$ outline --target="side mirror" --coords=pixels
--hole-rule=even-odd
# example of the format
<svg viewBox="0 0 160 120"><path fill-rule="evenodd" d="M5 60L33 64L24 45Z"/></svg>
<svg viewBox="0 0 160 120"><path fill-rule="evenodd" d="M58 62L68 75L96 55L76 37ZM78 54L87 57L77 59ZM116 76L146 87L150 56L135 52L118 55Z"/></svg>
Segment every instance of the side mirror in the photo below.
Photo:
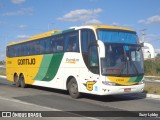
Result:
<svg viewBox="0 0 160 120"><path fill-rule="evenodd" d="M101 58L105 58L105 46L103 42L99 40L98 39L97 43L99 47L99 57Z"/></svg>

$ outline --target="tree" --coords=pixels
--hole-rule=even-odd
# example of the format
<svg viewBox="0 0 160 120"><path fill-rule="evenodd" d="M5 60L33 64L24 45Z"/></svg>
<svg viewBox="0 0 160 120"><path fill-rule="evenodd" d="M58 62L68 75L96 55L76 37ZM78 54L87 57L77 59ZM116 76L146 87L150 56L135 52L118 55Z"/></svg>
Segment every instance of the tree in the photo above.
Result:
<svg viewBox="0 0 160 120"><path fill-rule="evenodd" d="M3 61L0 61L0 65L4 65L5 63L4 59Z"/></svg>

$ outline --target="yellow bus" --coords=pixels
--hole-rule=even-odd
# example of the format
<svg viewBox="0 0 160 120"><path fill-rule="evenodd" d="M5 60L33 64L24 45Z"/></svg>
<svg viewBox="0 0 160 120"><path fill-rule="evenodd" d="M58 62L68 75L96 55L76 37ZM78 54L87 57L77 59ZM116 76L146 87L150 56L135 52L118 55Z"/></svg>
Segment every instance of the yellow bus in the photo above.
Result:
<svg viewBox="0 0 160 120"><path fill-rule="evenodd" d="M117 26L101 25L85 25L61 31L55 30L33 36L26 40L18 42L14 42L7 45L6 50L6 68L7 80L12 82L18 87L24 87L27 85L32 85L60 89L64 90L68 90L72 98L77 98L83 93L93 94L98 95L111 95L116 94L135 93L142 92L144 88L144 83L142 79L144 74L144 70L142 50L137 35L135 31L129 28L125 28Z"/></svg>

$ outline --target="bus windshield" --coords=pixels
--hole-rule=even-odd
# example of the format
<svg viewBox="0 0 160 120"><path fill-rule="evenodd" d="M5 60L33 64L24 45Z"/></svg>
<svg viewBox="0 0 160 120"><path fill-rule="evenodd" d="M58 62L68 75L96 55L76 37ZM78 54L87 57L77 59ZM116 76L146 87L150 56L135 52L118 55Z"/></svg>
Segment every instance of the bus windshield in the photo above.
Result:
<svg viewBox="0 0 160 120"><path fill-rule="evenodd" d="M143 57L141 47L137 38L137 36L135 32L125 31L116 30L98 29L97 31L99 40L103 41L105 44L105 58L103 58L101 59L102 69L102 73L103 75L118 76L132 76L143 75L144 73L144 68Z"/></svg>
<svg viewBox="0 0 160 120"><path fill-rule="evenodd" d="M106 52L105 58L103 58L101 59L102 67L102 74L104 75L108 75L125 76L133 76L142 75L144 74L143 63L143 58L142 53L141 46L137 45L121 44L116 44L112 43L114 44L105 44L105 54Z"/></svg>
<svg viewBox="0 0 160 120"><path fill-rule="evenodd" d="M102 29L98 29L97 31L98 35L98 39L106 43L120 43L135 44L139 44L138 38L136 34L136 32L125 31L119 30L112 30Z"/></svg>

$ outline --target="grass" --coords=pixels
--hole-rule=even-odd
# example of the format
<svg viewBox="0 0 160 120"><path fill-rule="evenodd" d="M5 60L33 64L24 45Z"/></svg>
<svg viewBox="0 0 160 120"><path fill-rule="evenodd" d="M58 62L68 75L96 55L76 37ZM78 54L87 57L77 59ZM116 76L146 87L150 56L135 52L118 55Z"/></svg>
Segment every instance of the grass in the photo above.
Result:
<svg viewBox="0 0 160 120"><path fill-rule="evenodd" d="M6 71L1 69L0 70L0 75L4 75L5 76L6 75Z"/></svg>
<svg viewBox="0 0 160 120"><path fill-rule="evenodd" d="M160 84L153 83L151 84L146 84L144 90L145 93L151 94L155 94L160 95Z"/></svg>
<svg viewBox="0 0 160 120"><path fill-rule="evenodd" d="M160 59L156 58L158 59L155 59L145 60L144 65L145 75L154 76L160 76Z"/></svg>
<svg viewBox="0 0 160 120"><path fill-rule="evenodd" d="M144 77L145 80L160 80L160 76L156 77Z"/></svg>

